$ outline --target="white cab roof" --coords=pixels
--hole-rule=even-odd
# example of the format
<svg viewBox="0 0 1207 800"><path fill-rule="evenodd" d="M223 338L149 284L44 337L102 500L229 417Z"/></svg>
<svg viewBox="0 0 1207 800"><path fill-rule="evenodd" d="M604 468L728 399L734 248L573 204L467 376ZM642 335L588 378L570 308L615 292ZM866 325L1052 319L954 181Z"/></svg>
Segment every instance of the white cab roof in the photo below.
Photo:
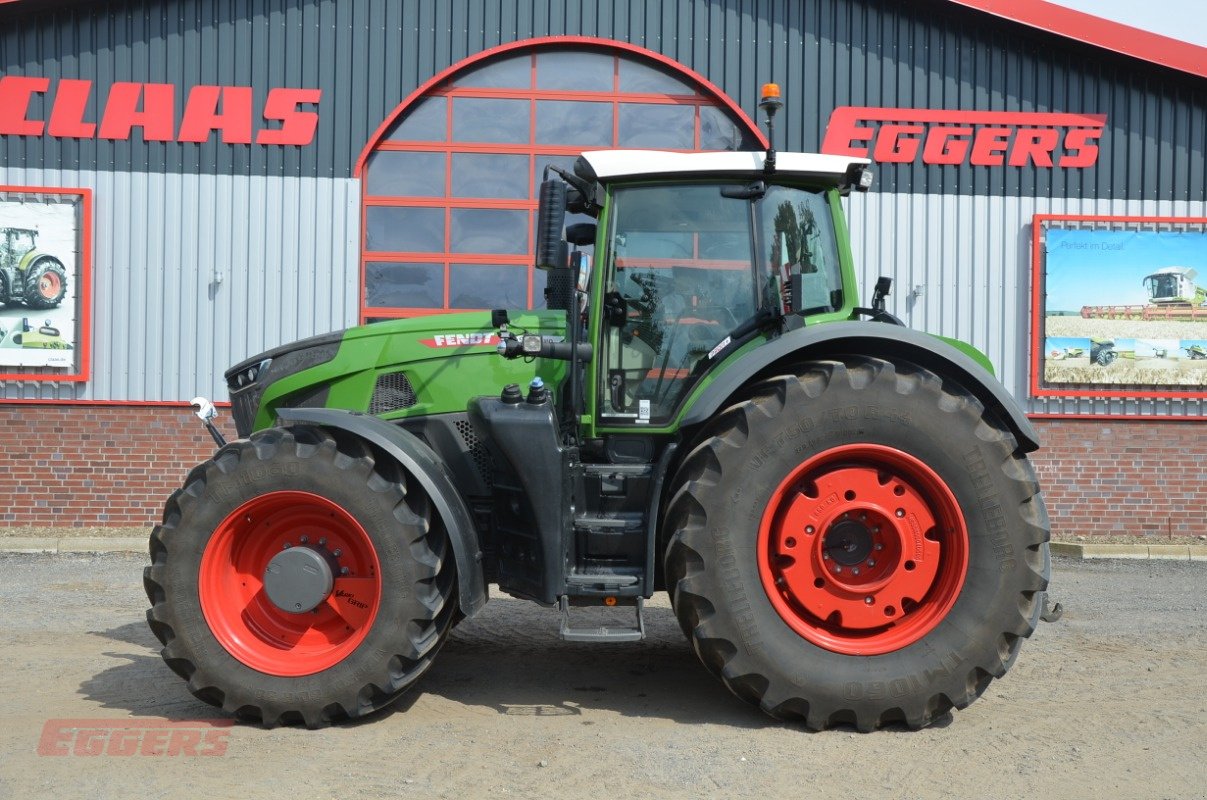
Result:
<svg viewBox="0 0 1207 800"><path fill-rule="evenodd" d="M599 180L605 182L613 179L657 175L728 175L758 177L763 174L765 155L764 151L738 151L686 153L646 150L602 150L585 152L581 156L590 166ZM788 152L776 152L776 175L819 179L838 184L851 167L870 164L870 159L845 156Z"/></svg>

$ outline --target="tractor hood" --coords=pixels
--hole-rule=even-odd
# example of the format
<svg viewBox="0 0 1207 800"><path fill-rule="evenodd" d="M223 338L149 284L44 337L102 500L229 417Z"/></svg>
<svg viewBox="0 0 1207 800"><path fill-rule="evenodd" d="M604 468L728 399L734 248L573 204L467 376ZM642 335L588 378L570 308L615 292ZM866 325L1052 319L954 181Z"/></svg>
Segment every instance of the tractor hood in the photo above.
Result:
<svg viewBox="0 0 1207 800"><path fill-rule="evenodd" d="M549 386L559 384L565 365L505 360L497 355L498 336L487 311L391 320L305 339L270 350L238 363L225 373L236 427L240 438L274 423L277 408L335 407L390 418L465 411L470 397L497 393L505 383L526 383L539 374ZM511 330L561 338L565 331L565 313L560 311L510 311Z"/></svg>

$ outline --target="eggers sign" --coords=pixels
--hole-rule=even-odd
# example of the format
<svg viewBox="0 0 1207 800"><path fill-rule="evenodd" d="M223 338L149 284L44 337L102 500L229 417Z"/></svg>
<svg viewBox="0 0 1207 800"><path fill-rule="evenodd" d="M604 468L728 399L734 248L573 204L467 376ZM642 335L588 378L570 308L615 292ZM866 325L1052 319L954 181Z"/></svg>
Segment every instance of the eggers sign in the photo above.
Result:
<svg viewBox="0 0 1207 800"><path fill-rule="evenodd" d="M134 128L140 128L143 141L204 143L218 130L222 144L305 145L312 143L318 122L319 89L271 88L256 121L252 87L195 85L187 94L179 121L176 112L177 87L171 84L118 82L112 85L107 98L99 99L93 116L87 113L94 86L90 80L65 79L54 82L44 77L6 75L0 78L0 135L87 139L130 140ZM31 104L36 95L51 95L50 110L45 119L31 117Z"/></svg>
<svg viewBox="0 0 1207 800"><path fill-rule="evenodd" d="M1098 142L1105 128L1106 115L1035 112L1005 112L855 107L838 107L831 115L822 148L822 153L870 158L878 163L921 163L929 165L959 165L1058 168L1085 168L1095 165L1099 154Z"/></svg>

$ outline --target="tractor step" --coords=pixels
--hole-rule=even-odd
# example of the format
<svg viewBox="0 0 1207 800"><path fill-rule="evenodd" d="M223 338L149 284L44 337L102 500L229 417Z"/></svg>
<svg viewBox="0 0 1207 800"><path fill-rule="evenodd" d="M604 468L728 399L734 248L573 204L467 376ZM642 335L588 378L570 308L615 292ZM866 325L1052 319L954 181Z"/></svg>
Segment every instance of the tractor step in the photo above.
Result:
<svg viewBox="0 0 1207 800"><path fill-rule="evenodd" d="M562 596L559 602L561 613L560 636L565 641L602 643L606 642L629 642L642 640L645 636L645 629L643 617L644 598L637 596L635 605L636 617L636 627L616 627L602 626L590 628L571 628L569 596Z"/></svg>
<svg viewBox="0 0 1207 800"><path fill-rule="evenodd" d="M573 573L565 577L567 587L591 594L604 594L620 592L627 587L637 587L640 579L634 574L612 573Z"/></svg>

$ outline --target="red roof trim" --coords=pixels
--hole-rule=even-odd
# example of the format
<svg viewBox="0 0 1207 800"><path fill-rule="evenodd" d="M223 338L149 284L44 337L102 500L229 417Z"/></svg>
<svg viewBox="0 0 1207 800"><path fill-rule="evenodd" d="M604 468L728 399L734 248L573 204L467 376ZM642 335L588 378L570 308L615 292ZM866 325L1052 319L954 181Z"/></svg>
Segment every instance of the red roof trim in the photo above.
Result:
<svg viewBox="0 0 1207 800"><path fill-rule="evenodd" d="M1207 77L1207 48L1154 33L1040 0L949 0L954 3L1078 41L1202 77Z"/></svg>

